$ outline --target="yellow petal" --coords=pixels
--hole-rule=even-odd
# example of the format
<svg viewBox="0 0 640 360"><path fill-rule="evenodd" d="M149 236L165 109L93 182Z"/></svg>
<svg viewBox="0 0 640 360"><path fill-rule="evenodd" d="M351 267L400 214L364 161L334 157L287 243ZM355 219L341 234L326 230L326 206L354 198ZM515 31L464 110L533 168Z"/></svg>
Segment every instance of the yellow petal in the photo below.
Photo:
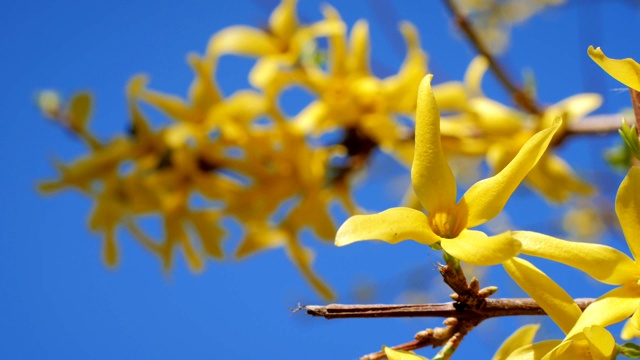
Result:
<svg viewBox="0 0 640 360"><path fill-rule="evenodd" d="M439 110L444 112L457 111L462 111L466 109L468 100L466 90L462 83L455 81L451 81L435 85L432 88Z"/></svg>
<svg viewBox="0 0 640 360"><path fill-rule="evenodd" d="M622 59L612 59L607 57L599 47L594 49L591 45L588 50L589 56L604 70L611 76L625 85L637 91L640 91L640 64L630 58Z"/></svg>
<svg viewBox="0 0 640 360"><path fill-rule="evenodd" d="M592 194L594 190L590 185L578 177L578 176L566 162L560 158L548 153L541 158L533 169L529 173L526 179L529 185L537 190L541 191L548 199L559 202L567 200L573 193L588 195Z"/></svg>
<svg viewBox="0 0 640 360"><path fill-rule="evenodd" d="M640 182L640 168L632 167L620 186L616 199L616 212L620 222L628 245L635 259L640 261Z"/></svg>
<svg viewBox="0 0 640 360"><path fill-rule="evenodd" d="M547 340L522 347L514 351L508 356L507 360L537 360L541 359L548 353L563 342L560 340Z"/></svg>
<svg viewBox="0 0 640 360"><path fill-rule="evenodd" d="M496 216L502 209L515 189L540 158L546 149L553 135L560 125L559 121L551 127L539 132L529 139L511 162L502 170L494 176L483 180L475 184L467 191L463 197L464 201L468 204L469 214L468 227L473 227L482 224Z"/></svg>
<svg viewBox="0 0 640 360"><path fill-rule="evenodd" d="M582 94L578 94L565 99L560 102L553 105L545 110L544 115L540 123L541 128L551 126L556 117L562 117L564 122L562 126L567 127L586 116L588 114L600 107L602 103L602 98L599 94L591 93L586 93Z"/></svg>
<svg viewBox="0 0 640 360"><path fill-rule="evenodd" d="M349 52L347 60L347 65L350 74L359 75L365 75L369 73L369 56L370 52L369 35L369 30L368 23L363 20L358 20L351 29L349 48Z"/></svg>
<svg viewBox="0 0 640 360"><path fill-rule="evenodd" d="M341 32L328 37L329 48L328 61L328 68L330 73L334 75L340 76L345 74L346 54L347 49L345 36ZM337 22L342 23L342 20L338 11L329 5L324 4L322 11L324 16L327 21L333 23Z"/></svg>
<svg viewBox="0 0 640 360"><path fill-rule="evenodd" d="M182 245L186 262L192 272L201 272L204 268L204 263L196 249L192 245L180 219L172 216L168 217L165 217L164 226L167 249L171 249L178 244Z"/></svg>
<svg viewBox="0 0 640 360"><path fill-rule="evenodd" d="M516 283L540 305L551 318L565 333L569 332L580 316L582 312L571 296L556 283L545 274L529 262L525 260L517 258L513 258L503 263L503 267Z"/></svg>
<svg viewBox="0 0 640 360"><path fill-rule="evenodd" d="M106 265L112 268L117 266L119 258L119 254L115 234L115 225L113 226L109 226L104 229L105 234L105 238L103 244L103 259Z"/></svg>
<svg viewBox="0 0 640 360"><path fill-rule="evenodd" d="M522 347L532 344L534 338L541 324L530 324L521 327L517 330L503 342L493 357L493 360L503 360L505 359L516 350Z"/></svg>
<svg viewBox="0 0 640 360"><path fill-rule="evenodd" d="M278 37L282 39L288 39L292 36L298 25L298 22L296 12L296 6L297 0L282 0L280 4L274 9L270 16L269 23L270 30Z"/></svg>
<svg viewBox="0 0 640 360"><path fill-rule="evenodd" d="M83 132L85 129L88 121L91 115L92 107L92 98L90 93L86 92L81 92L74 95L70 101L68 114L70 118L70 126L76 131Z"/></svg>
<svg viewBox="0 0 640 360"><path fill-rule="evenodd" d="M335 299L335 295L329 286L313 271L312 266L314 255L310 249L302 247L293 237L289 236L289 242L287 248L287 254L300 270L305 278L319 294L324 299L327 301L331 301Z"/></svg>
<svg viewBox="0 0 640 360"><path fill-rule="evenodd" d="M283 246L285 243L288 235L282 230L271 228L267 224L248 221L244 223L247 233L238 246L235 252L234 257L237 259L242 259L260 251L272 248Z"/></svg>
<svg viewBox="0 0 640 360"><path fill-rule="evenodd" d="M587 339L589 344L590 351L594 359L610 359L614 349L615 345L615 340L609 331L600 326L595 325L590 327L585 328L583 332Z"/></svg>
<svg viewBox="0 0 640 360"><path fill-rule="evenodd" d="M543 356L542 360L564 360L585 359L589 359L593 360L590 353L589 354L589 349L585 339L583 338L579 341L564 341L553 349L547 354Z"/></svg>
<svg viewBox="0 0 640 360"><path fill-rule="evenodd" d="M514 231L512 235L522 243L521 253L544 258L554 261L559 262L578 269L588 274L597 280L608 284L619 285L638 277L639 270L633 260L618 250L604 245L565 241L546 235L533 232L521 231Z"/></svg>
<svg viewBox="0 0 640 360"><path fill-rule="evenodd" d="M640 308L638 309L637 309L629 320L629 322L636 330L640 330Z"/></svg>
<svg viewBox="0 0 640 360"><path fill-rule="evenodd" d="M176 120L183 121L196 121L195 115L187 102L179 97L150 90L145 90L140 97L143 101L147 102L165 113L169 116Z"/></svg>
<svg viewBox="0 0 640 360"><path fill-rule="evenodd" d="M523 128L522 115L521 113L495 101L484 97L477 97L470 100L467 104L471 112L477 115L477 122L481 129L489 135L511 135L519 131Z"/></svg>
<svg viewBox="0 0 640 360"><path fill-rule="evenodd" d="M325 121L329 115L330 110L326 103L322 101L315 101L306 106L294 119L294 126L304 133L310 133L315 130L321 129Z"/></svg>
<svg viewBox="0 0 640 360"><path fill-rule="evenodd" d="M582 331L586 327L597 325L604 327L620 322L628 318L637 310L640 303L640 298L637 293L625 287L621 287L608 292L586 308L571 331L567 335L568 338Z"/></svg>
<svg viewBox="0 0 640 360"><path fill-rule="evenodd" d="M399 112L415 112L418 87L420 81L427 71L427 57L424 51L420 47L420 42L417 29L410 22L401 22L400 29L405 39L407 48L407 53L402 65L397 74L384 79L383 84L390 108Z"/></svg>
<svg viewBox="0 0 640 360"><path fill-rule="evenodd" d="M276 77L282 70L281 67L286 64L282 62L283 58L276 56L272 56L270 57L263 57L259 59L251 70L249 76L249 80L252 86L260 89L264 89L273 84Z"/></svg>
<svg viewBox="0 0 640 360"><path fill-rule="evenodd" d="M469 65L465 74L464 80L465 86L470 97L482 96L483 92L481 86L483 77L485 73L489 66L489 63L486 57L482 56L476 56Z"/></svg>
<svg viewBox="0 0 640 360"><path fill-rule="evenodd" d="M447 208L454 204L456 200L456 186L455 179L442 150L440 134L440 114L430 85L433 75L427 75L422 80L419 88L416 118L415 152L411 175L414 190L424 208L430 213Z"/></svg>
<svg viewBox="0 0 640 360"><path fill-rule="evenodd" d="M397 208L392 208L377 214L367 215L357 215L350 218L338 229L335 242L336 246L342 246L350 244L354 242L368 240L381 240L393 244L406 240L414 240L420 243L430 245L441 239L434 234L428 224L428 220L425 214L419 211L409 208L399 207Z"/></svg>
<svg viewBox="0 0 640 360"><path fill-rule="evenodd" d="M484 232L465 229L459 234L457 238L449 239L441 238L441 245L444 250L451 255L465 262L476 265L485 266L495 265L503 262L518 254L521 245L518 241L512 238L509 231L499 235L488 237Z"/></svg>
<svg viewBox="0 0 640 360"><path fill-rule="evenodd" d="M620 335L621 339L626 340L630 340L634 338L640 337L640 329L634 325L640 322L640 311L636 310L630 320L626 321Z"/></svg>
<svg viewBox="0 0 640 360"><path fill-rule="evenodd" d="M416 353L400 350L395 350L385 346L382 347L388 360L429 360L421 356L414 354Z"/></svg>
<svg viewBox="0 0 640 360"><path fill-rule="evenodd" d="M190 213L189 217L192 224L201 241L203 250L210 256L216 258L222 258L223 256L222 242L225 231L219 226L220 218L220 214L211 210L204 210Z"/></svg>
<svg viewBox="0 0 640 360"><path fill-rule="evenodd" d="M217 58L224 54L235 54L256 57L278 53L278 49L273 38L262 30L244 26L233 26L224 29L215 34L209 42L207 50L207 58Z"/></svg>

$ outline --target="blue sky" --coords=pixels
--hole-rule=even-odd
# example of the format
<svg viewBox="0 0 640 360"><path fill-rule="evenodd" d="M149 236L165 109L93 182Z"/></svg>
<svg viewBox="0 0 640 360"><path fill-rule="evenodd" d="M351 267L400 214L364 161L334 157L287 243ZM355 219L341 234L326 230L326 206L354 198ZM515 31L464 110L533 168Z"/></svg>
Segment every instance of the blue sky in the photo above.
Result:
<svg viewBox="0 0 640 360"><path fill-rule="evenodd" d="M0 196L0 359L209 359L214 358L243 359L355 358L388 345L409 341L417 330L438 325L441 320L407 319L325 321L289 311L301 304L322 303L280 250L269 251L242 261L209 262L205 273L193 276L180 259L171 274L163 274L157 260L124 235L121 242L123 258L118 270L105 269L100 259L100 239L85 226L92 203L75 191L44 197L35 191L37 181L56 176L50 161L57 158L69 161L86 152L82 144L41 117L32 100L37 90L53 88L67 95L84 88L93 92L97 100L91 127L105 139L124 131L127 117L123 86L132 75L141 72L151 75L151 88L184 95L193 76L184 59L187 52L203 52L210 35L226 26L237 24L264 25L274 2L253 0L175 2L138 0L114 3L72 0L56 2L26 0L6 2L0 15L0 78L4 84L0 101L0 117L4 128L0 135L0 162L2 169ZM640 58L640 4L630 1L575 1L548 12L513 30L510 50L501 58L514 75L529 67L535 73L541 102L549 105L580 92L599 92L606 99L599 113L613 113L628 105L628 93L590 61L585 51L589 45L601 46L609 56ZM410 241L394 246L368 242L339 249L308 238L304 241L317 250L316 270L336 289L341 303L361 302L358 291L374 290L369 302L405 302L415 292L441 303L448 299L434 266L440 255ZM412 21L420 29L422 45L429 55L436 82L461 79L474 51L454 31L440 2L400 2L394 6L396 14L374 8L374 1L333 1L349 26L360 17L370 20L375 71L384 76L396 71L404 54L395 25L400 18ZM559 150L584 176L598 180L610 202L622 176L604 166L600 153L617 142L615 135L569 141ZM382 210L397 203L397 180L408 185L407 173L380 155L374 162L371 177L357 190L357 198L370 210ZM564 208L548 205L528 189L519 189L507 208L515 225L536 231L557 223ZM518 318L505 321L489 320L468 336L456 357L493 353L503 338L528 319ZM563 267L554 275L575 297L598 296L607 289ZM488 281L500 285L499 297L523 296L498 268L488 270ZM232 60L225 60L230 70L221 75L221 84L230 88L246 77L246 59L235 68ZM300 0L301 19L319 19L319 1ZM506 102L505 94L490 77L484 84L488 95ZM562 336L553 323L539 318L545 326L540 336ZM624 249L624 241L611 235L605 242ZM394 176L379 175L390 168ZM542 262L544 269L558 269Z"/></svg>

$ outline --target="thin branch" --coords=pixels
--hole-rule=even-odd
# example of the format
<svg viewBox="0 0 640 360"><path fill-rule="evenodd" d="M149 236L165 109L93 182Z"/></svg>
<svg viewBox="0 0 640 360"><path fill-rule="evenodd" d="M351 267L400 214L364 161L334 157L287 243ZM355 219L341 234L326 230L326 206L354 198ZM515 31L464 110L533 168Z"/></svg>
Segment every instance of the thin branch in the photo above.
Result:
<svg viewBox="0 0 640 360"><path fill-rule="evenodd" d="M465 335L461 333L465 334L480 323L473 320L466 320L461 321L454 318L449 318L444 321L445 328L441 328L427 329L416 334L413 341L390 347L395 350L411 351L430 346L434 347L446 346L454 337L460 339ZM386 355L383 351L379 351L361 357L360 360L378 360L385 359Z"/></svg>
<svg viewBox="0 0 640 360"><path fill-rule="evenodd" d="M489 66L492 71L501 84L505 87L512 96L514 102L529 113L540 115L543 113L543 109L525 92L517 86L510 78L507 73L497 60L488 50L484 45L465 16L462 14L454 3L454 0L442 0L452 15L453 19L475 48L477 52L488 60Z"/></svg>
<svg viewBox="0 0 640 360"><path fill-rule="evenodd" d="M572 135L585 134L604 134L613 132L617 132L620 128L621 121L623 117L622 114L609 114L605 115L594 115L583 118L575 123L571 124L568 129L568 133ZM626 119L627 123L631 125L635 124L634 119Z"/></svg>
<svg viewBox="0 0 640 360"><path fill-rule="evenodd" d="M546 315L545 311L531 298L504 298L502 299L486 299L483 307L479 309L464 308L456 307L454 302L431 304L409 304L387 305L383 304L365 305L354 305L332 304L324 306L312 305L303 306L302 309L306 310L307 314L317 317L323 317L327 319L350 318L391 318L414 317L440 317L445 318L454 317L458 319L471 319L482 320L495 317L529 315ZM579 307L583 310L596 299L582 298L575 300Z"/></svg>

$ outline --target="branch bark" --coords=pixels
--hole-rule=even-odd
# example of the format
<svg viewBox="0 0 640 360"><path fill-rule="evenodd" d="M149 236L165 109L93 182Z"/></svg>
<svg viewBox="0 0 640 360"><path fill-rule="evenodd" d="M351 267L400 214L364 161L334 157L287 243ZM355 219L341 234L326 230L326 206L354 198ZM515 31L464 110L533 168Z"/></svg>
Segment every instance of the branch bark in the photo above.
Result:
<svg viewBox="0 0 640 360"><path fill-rule="evenodd" d="M332 304L324 306L311 305L300 307L310 315L317 317L323 317L327 319L350 318L391 318L414 317L434 317L482 320L495 317L529 315L546 315L543 309L531 298L514 298L504 299L486 299L483 307L478 309L457 307L455 302L432 304L412 304L386 305L382 304L368 305L354 305ZM589 298L581 298L575 300L579 307L583 310L596 299Z"/></svg>
<svg viewBox="0 0 640 360"><path fill-rule="evenodd" d="M526 111L533 114L540 115L543 113L543 109L524 91L515 84L507 74L507 73L494 56L489 51L478 36L468 20L458 9L453 0L444 0L444 3L452 15L453 19L460 29L466 36L475 48L477 52L488 60L489 66L492 71L498 80L507 90L511 95L515 103Z"/></svg>

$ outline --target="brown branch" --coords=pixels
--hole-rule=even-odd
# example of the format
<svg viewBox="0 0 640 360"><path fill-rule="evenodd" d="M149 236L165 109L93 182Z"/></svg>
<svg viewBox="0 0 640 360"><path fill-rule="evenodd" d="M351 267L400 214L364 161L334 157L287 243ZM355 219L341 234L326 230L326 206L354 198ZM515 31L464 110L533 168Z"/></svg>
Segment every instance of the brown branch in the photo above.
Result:
<svg viewBox="0 0 640 360"><path fill-rule="evenodd" d="M543 113L543 109L524 91L517 86L507 74L503 67L499 64L497 60L484 45L467 19L462 14L454 3L454 0L445 0L443 1L450 12L455 22L464 33L479 54L485 57L488 61L489 66L492 71L501 84L508 90L516 104L528 112L533 114L540 115Z"/></svg>
<svg viewBox="0 0 640 360"><path fill-rule="evenodd" d="M474 320L460 320L453 318L448 318L443 322L446 327L442 328L427 329L416 334L413 341L390 347L395 350L412 351L429 346L435 347L444 346L446 347L450 342L452 346L459 344L459 341L472 329L480 323ZM360 360L378 360L387 358L384 351L378 351L361 357Z"/></svg>
<svg viewBox="0 0 640 360"><path fill-rule="evenodd" d="M431 304L409 304L387 305L383 304L363 305L354 305L332 304L324 306L310 305L301 307L310 315L317 317L323 317L327 319L350 318L391 318L414 317L435 317L482 320L495 317L529 315L545 315L544 310L531 298L510 298L508 299L486 299L482 308L478 309L456 307L454 302ZM579 307L584 310L595 299L587 298L575 299Z"/></svg>
<svg viewBox="0 0 640 360"><path fill-rule="evenodd" d="M586 117L570 125L568 129L568 135L589 134L604 134L618 131L621 125L621 121L623 117L622 114L608 114L606 115L594 115ZM630 125L636 124L635 123L632 118L628 120L624 120Z"/></svg>

